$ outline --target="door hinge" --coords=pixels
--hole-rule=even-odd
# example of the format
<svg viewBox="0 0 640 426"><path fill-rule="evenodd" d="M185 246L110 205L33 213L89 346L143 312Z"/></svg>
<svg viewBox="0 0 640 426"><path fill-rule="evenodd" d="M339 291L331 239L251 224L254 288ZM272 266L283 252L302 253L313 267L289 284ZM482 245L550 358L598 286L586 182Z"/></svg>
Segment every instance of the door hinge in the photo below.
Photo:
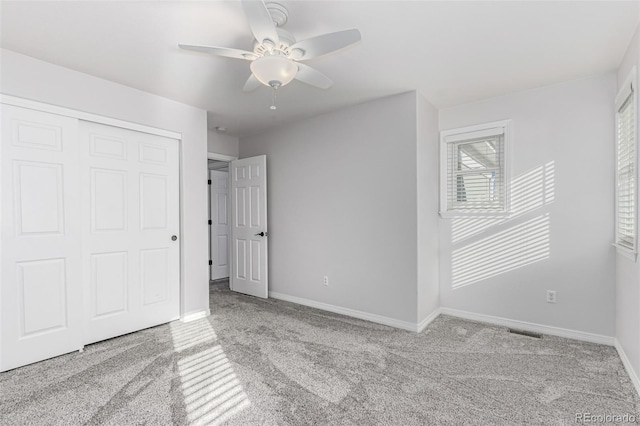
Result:
<svg viewBox="0 0 640 426"><path fill-rule="evenodd" d="M209 260L209 266L212 266L212 260Z"/></svg>
<svg viewBox="0 0 640 426"><path fill-rule="evenodd" d="M212 225L212 220L208 220L208 224L211 225Z"/></svg>
<svg viewBox="0 0 640 426"><path fill-rule="evenodd" d="M211 179L208 180L208 185L211 185L212 183Z"/></svg>

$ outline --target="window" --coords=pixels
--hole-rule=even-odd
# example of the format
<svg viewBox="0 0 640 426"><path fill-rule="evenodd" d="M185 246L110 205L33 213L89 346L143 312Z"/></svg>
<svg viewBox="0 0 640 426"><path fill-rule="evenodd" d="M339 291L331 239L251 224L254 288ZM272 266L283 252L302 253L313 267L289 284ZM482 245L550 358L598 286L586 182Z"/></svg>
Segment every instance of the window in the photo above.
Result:
<svg viewBox="0 0 640 426"><path fill-rule="evenodd" d="M504 214L508 212L508 175L506 165L510 120L475 126L441 132L441 192L440 213L443 217L491 215Z"/></svg>
<svg viewBox="0 0 640 426"><path fill-rule="evenodd" d="M637 224L636 165L637 161L636 144L636 117L635 68L625 82L616 99L616 203L616 244L618 251L635 259L635 255L637 251Z"/></svg>

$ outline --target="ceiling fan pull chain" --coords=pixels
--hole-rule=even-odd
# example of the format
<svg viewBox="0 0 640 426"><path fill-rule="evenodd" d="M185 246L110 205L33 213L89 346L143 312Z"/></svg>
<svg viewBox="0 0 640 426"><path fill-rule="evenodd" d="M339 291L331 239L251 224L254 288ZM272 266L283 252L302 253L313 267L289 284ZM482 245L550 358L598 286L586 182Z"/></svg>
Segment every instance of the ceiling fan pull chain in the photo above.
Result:
<svg viewBox="0 0 640 426"><path fill-rule="evenodd" d="M277 109L276 104L276 89L277 88L273 87L272 98L272 104L270 107L271 110L275 110Z"/></svg>

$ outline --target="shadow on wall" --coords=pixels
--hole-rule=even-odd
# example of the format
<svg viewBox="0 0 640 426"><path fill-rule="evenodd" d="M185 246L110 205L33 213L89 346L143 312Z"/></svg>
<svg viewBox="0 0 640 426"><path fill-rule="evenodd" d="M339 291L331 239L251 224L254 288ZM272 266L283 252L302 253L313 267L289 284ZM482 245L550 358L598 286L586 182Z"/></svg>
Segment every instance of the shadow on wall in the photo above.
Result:
<svg viewBox="0 0 640 426"><path fill-rule="evenodd" d="M185 352L185 356L180 359L177 364L188 423L193 424L221 424L251 405L249 400L240 383L229 361L220 345L215 344L217 337L207 318L187 323L175 322L171 323L171 333L174 349L178 353ZM200 346L201 350L193 349Z"/></svg>
<svg viewBox="0 0 640 426"><path fill-rule="evenodd" d="M452 288L457 289L545 259L550 258L550 214L540 210L554 201L554 162L552 161L528 171L512 179L511 186L511 208L509 217L456 218L452 220L451 226L453 250L452 255Z"/></svg>

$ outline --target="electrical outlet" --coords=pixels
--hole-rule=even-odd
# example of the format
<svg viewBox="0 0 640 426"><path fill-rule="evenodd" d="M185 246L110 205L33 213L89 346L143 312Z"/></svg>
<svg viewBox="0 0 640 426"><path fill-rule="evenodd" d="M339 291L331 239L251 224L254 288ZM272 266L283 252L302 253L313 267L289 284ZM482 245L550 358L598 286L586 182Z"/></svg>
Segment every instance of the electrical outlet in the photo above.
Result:
<svg viewBox="0 0 640 426"><path fill-rule="evenodd" d="M555 303L557 302L556 295L556 291L548 290L547 293L547 303Z"/></svg>
<svg viewBox="0 0 640 426"><path fill-rule="evenodd" d="M324 276L323 279L323 284L326 286L328 286L329 282L329 280L328 276Z"/></svg>

